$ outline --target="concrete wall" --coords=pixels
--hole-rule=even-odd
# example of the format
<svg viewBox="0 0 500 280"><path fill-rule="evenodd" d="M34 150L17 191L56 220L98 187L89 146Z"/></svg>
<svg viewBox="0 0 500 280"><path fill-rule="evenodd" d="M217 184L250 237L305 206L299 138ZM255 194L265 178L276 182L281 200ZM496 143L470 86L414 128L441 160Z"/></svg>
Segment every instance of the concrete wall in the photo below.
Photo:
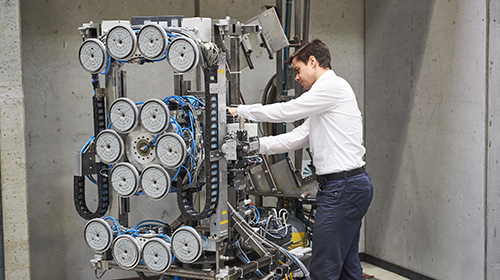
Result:
<svg viewBox="0 0 500 280"><path fill-rule="evenodd" d="M79 151L93 132L92 116L92 89L90 75L82 69L78 61L78 49L82 41L78 29L84 22L117 19L129 19L133 16L175 14L194 15L194 3L190 1L150 1L142 3L131 1L23 1L21 5L24 85L26 110L29 198L30 237L32 265L31 272L32 279L94 279L94 272L91 268L89 260L93 257L93 253L86 245L83 238L83 228L86 222L76 212L73 202L73 153ZM164 70L168 68L167 63L150 65L148 71L144 71L135 65L125 67L128 74L129 96L135 100L144 100L153 96L165 96L173 94L173 78ZM102 279L112 279L137 276L131 272L119 273L111 270ZM161 208L144 199L141 211L133 210L137 212L153 211L151 207ZM90 205L96 204L91 193L88 201ZM88 191L96 189L89 182ZM131 223L135 223L139 220L131 218ZM150 79L158 82L150 85ZM142 81L149 81L147 87Z"/></svg>
<svg viewBox="0 0 500 280"><path fill-rule="evenodd" d="M485 218L485 189L497 189L497 184L487 186L486 176L488 88L487 80L488 4L499 1L427 1L365 1L366 29L366 138L368 153L367 159L375 186L374 200L367 217L366 253L425 275L439 279L483 279L485 275ZM490 171L488 178L494 183L499 173ZM496 169L498 155L494 154L489 162ZM489 110L493 114L499 111L496 107ZM498 196L490 198L498 203ZM493 138L499 132L492 132ZM499 140L492 139L497 145Z"/></svg>
<svg viewBox="0 0 500 280"><path fill-rule="evenodd" d="M2 53L0 57L0 178L2 209L3 213L2 218L3 244L2 248L4 251L1 255L4 262L0 274L0 279L28 279L30 274L30 254L27 205L27 193L28 189L26 173L26 151L24 138L25 134L24 97L22 79L21 45L20 10L18 1L0 1L0 7L1 15L0 20L0 49Z"/></svg>
<svg viewBox="0 0 500 280"><path fill-rule="evenodd" d="M500 106L500 67L498 66L500 63L500 33L500 1L490 1L489 22L488 53L489 57L487 66L488 68L488 90L487 103L488 101L487 113L488 119L486 124L488 129L487 140L488 138L487 147L488 147L486 164L487 169L486 176L487 183L486 192L486 220L487 224L486 229L486 272L487 279L500 279L500 249L500 236L496 233L500 227L500 188L497 187L500 185L500 167L499 163L500 151L500 122L499 118Z"/></svg>
<svg viewBox="0 0 500 280"><path fill-rule="evenodd" d="M366 253L431 277L447 279L498 279L500 268L499 239L497 235L499 209L498 188L499 127L497 113L500 102L498 42L500 37L499 1L430 1L361 0L327 1L312 0L311 37L324 39L332 50L333 66L336 72L350 81L365 112L367 163L375 185L375 196L367 218ZM72 153L80 149L92 132L90 76L79 65L76 54L82 41L76 28L89 21L99 22L104 19L128 19L132 16L181 14L194 17L195 11L194 1L94 1L28 0L21 3L22 52L22 67L25 106L31 259L31 275L33 279L93 279L88 260L93 256L82 239L84 221L77 214L73 207L72 172ZM145 67L127 66L129 96L136 100L173 94L172 78L167 63ZM245 21L261 11L263 6L274 1L230 1L202 0L199 15L217 18L228 15ZM249 104L260 100L262 88L274 71L274 63L267 61L266 55L256 53L256 70L243 69L242 90ZM0 76L0 94L4 98L6 80L17 98L22 96L20 64L7 61L8 70ZM139 214L161 217L161 206L141 202ZM2 15L15 15L14 1L0 1ZM8 118L2 106L1 131L18 122ZM131 273L108 272L103 279L135 276ZM23 111L21 98L7 107L14 112ZM19 47L1 46L2 51L16 49L14 56L19 56ZM6 24L12 22L9 18L2 17ZM4 157L4 139L0 143ZM6 177L2 174L2 189ZM12 148L6 152L21 150Z"/></svg>
<svg viewBox="0 0 500 280"><path fill-rule="evenodd" d="M32 279L94 279L94 274L88 261L94 256L83 240L84 220L79 217L74 208L72 180L73 172L73 152L78 151L92 134L91 101L92 91L90 75L80 67L77 57L81 39L77 28L86 22L116 19L129 19L133 16L182 14L188 17L195 15L194 1L149 1L139 3L135 1L72 1L52 0L42 1L28 0L21 3L23 67L26 113L30 235L32 267L31 272ZM335 70L351 82L362 104L364 83L363 64L363 0L351 1L337 1L333 4L320 1L312 1L311 36L325 39L332 49ZM173 94L172 75L167 62L141 67L134 65L126 65L129 97L138 101L153 97L161 97ZM206 1L202 0L199 15L216 18L223 18L227 15L244 21L263 11L263 5L275 3L271 1L253 1L251 5L246 1ZM274 72L274 61L267 61L267 55L258 54L255 59L256 71L243 70L242 89L248 103L258 102L265 83ZM131 225L141 218L162 218L162 206L144 201L140 202L132 201L132 207L138 206L137 217L131 217ZM134 277L133 272L107 272L103 279L114 279L120 277ZM91 205L96 201L88 201Z"/></svg>

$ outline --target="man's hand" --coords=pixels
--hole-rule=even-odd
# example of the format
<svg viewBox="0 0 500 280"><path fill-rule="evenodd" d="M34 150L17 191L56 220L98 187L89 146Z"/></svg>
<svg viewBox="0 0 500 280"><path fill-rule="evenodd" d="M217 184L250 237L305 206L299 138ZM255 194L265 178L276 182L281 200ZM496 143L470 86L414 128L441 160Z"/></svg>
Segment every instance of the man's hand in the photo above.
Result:
<svg viewBox="0 0 500 280"><path fill-rule="evenodd" d="M238 107L227 107L227 109L230 113L231 115L236 116L238 115L237 108Z"/></svg>

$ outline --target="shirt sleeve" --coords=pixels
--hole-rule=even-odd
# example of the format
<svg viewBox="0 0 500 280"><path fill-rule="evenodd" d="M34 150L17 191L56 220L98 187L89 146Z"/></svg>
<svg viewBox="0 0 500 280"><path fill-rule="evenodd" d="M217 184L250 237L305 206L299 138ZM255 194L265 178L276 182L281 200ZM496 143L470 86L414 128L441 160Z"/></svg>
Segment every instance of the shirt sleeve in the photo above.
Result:
<svg viewBox="0 0 500 280"><path fill-rule="evenodd" d="M299 149L304 147L309 144L309 118L304 123L296 128L290 132L282 134L275 136L264 137L260 138L260 154L274 154L287 152Z"/></svg>
<svg viewBox="0 0 500 280"><path fill-rule="evenodd" d="M328 110L337 104L340 96L345 90L345 86L341 81L336 82L331 79L327 79L314 84L313 86L309 91L304 93L296 99L283 103L277 103L266 105L259 104L245 105L238 105L238 114L245 118L253 121L266 122L291 122L324 112Z"/></svg>

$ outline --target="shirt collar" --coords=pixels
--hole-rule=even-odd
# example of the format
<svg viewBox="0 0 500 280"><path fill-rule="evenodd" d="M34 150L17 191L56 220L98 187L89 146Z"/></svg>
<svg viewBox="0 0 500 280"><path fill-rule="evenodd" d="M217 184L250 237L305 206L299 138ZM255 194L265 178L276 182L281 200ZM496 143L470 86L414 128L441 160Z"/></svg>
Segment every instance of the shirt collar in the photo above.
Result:
<svg viewBox="0 0 500 280"><path fill-rule="evenodd" d="M313 86L320 81L326 79L333 77L337 76L336 75L334 71L330 69L331 70L328 70L324 73L317 79L313 85Z"/></svg>

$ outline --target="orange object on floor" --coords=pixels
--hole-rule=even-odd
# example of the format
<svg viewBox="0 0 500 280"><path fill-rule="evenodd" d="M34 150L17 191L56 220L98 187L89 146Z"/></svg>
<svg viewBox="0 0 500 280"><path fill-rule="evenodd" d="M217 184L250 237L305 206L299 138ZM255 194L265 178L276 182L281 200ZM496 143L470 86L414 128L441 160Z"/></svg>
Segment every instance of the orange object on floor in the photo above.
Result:
<svg viewBox="0 0 500 280"><path fill-rule="evenodd" d="M363 274L362 278L365 279L370 279L375 277L373 275L369 275L364 273Z"/></svg>

